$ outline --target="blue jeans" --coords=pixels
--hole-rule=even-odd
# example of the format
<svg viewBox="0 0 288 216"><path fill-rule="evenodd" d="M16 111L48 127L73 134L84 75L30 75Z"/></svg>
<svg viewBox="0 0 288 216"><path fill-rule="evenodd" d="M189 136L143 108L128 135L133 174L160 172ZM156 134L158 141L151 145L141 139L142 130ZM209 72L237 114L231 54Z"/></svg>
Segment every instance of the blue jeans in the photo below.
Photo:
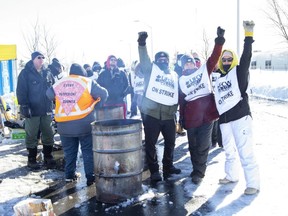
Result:
<svg viewBox="0 0 288 216"><path fill-rule="evenodd" d="M68 137L62 136L60 135L61 142L63 147L65 163L65 177L66 179L70 179L74 177L76 171L77 153L78 155L79 144L80 142L82 154L84 164L84 168L85 174L87 181L94 180L94 162L93 158L92 141L92 134L89 135L77 137Z"/></svg>

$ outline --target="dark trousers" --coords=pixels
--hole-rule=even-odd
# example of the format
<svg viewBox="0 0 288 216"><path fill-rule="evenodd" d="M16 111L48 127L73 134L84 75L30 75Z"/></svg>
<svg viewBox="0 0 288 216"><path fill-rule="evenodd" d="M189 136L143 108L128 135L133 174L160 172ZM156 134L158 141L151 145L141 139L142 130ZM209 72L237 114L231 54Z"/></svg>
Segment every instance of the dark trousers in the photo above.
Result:
<svg viewBox="0 0 288 216"><path fill-rule="evenodd" d="M173 159L175 143L175 123L174 119L168 120L160 120L152 117L148 115L143 114L142 117L144 127L145 139L145 145L146 159L150 172L153 173L159 171L159 166L157 156L156 144L160 133L161 132L163 136L164 140L164 153L162 162L163 164L163 168L165 167L167 168L173 166Z"/></svg>
<svg viewBox="0 0 288 216"><path fill-rule="evenodd" d="M131 107L130 105L131 116L137 115L137 96L139 95L132 93L131 94Z"/></svg>
<svg viewBox="0 0 288 216"><path fill-rule="evenodd" d="M215 120L213 124L212 137L212 146L214 146L216 145L217 142L219 147L223 147L222 142L222 136L220 128L219 122L217 119L216 122Z"/></svg>
<svg viewBox="0 0 288 216"><path fill-rule="evenodd" d="M213 125L213 122L209 123L207 123L199 127L195 128L189 128L187 131L188 140L189 144L189 150L191 158L191 160L193 168L192 176L198 176L202 178L206 175L205 174L207 166L207 160L209 151L211 144L211 137Z"/></svg>

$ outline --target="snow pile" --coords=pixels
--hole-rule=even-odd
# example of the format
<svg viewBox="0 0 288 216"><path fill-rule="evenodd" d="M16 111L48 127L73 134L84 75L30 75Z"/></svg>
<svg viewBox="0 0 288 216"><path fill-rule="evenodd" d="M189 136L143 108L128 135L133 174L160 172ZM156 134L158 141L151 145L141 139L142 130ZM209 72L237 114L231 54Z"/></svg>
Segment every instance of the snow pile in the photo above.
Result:
<svg viewBox="0 0 288 216"><path fill-rule="evenodd" d="M275 100L284 101L288 102L288 87L287 83L288 77L288 72L284 71L272 71L256 69L257 70L250 70L250 81L251 95L256 96L262 98Z"/></svg>

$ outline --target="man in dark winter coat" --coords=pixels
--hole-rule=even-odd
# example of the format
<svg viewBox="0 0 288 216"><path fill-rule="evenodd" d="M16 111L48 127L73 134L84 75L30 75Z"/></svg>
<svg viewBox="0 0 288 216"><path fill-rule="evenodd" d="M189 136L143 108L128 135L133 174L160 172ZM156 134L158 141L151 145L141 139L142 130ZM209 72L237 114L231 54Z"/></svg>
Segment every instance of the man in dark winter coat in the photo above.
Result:
<svg viewBox="0 0 288 216"><path fill-rule="evenodd" d="M127 108L126 104L125 97L130 93L131 87L130 87L126 73L118 68L117 63L118 59L113 55L109 55L107 60L105 64L105 67L103 71L101 71L97 80L98 84L107 89L109 95L106 102L105 101L104 107L123 107L123 115L125 119L126 117Z"/></svg>
<svg viewBox="0 0 288 216"><path fill-rule="evenodd" d="M219 180L219 184L226 184L238 181L239 180L238 157L239 156L242 167L244 171L246 183L246 187L244 194L250 195L258 193L260 189L260 183L259 170L253 150L252 118L247 93L249 78L249 69L252 55L253 31L255 25L253 21L244 21L243 23L245 34L244 47L243 52L238 66L238 60L236 54L230 50L223 50L221 57L219 60L219 67L221 71L221 75L217 80L215 86L215 98L218 111L220 115L219 122L222 135L222 141L226 156L225 169L226 177Z"/></svg>
<svg viewBox="0 0 288 216"><path fill-rule="evenodd" d="M55 82L52 74L49 69L45 69L43 64L45 57L40 51L34 51L31 56L31 60L26 64L24 69L19 74L16 92L18 101L20 108L21 115L25 117L25 128L26 136L25 141L28 152L28 167L35 169L41 168L40 167L36 160L38 140L37 136L39 129L41 132L41 141L43 145L44 163L48 168L52 168L56 165L52 155L54 140L53 132L51 128L53 103L46 96L46 90Z"/></svg>

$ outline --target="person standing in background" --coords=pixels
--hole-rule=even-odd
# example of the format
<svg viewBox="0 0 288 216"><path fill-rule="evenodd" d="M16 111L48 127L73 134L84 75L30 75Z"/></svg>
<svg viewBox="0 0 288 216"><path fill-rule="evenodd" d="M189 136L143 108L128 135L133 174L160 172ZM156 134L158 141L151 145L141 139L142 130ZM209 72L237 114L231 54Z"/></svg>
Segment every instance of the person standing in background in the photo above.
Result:
<svg viewBox="0 0 288 216"><path fill-rule="evenodd" d="M218 145L218 146L222 148L223 147L222 142L222 137L220 128L218 119L216 119L213 124L212 135L211 140L212 138L212 148L216 147L217 143ZM215 86L216 80L221 76L220 71L217 64L214 69L211 75L211 81L213 90L215 93Z"/></svg>
<svg viewBox="0 0 288 216"><path fill-rule="evenodd" d="M131 91L131 87L129 84L127 76L125 72L120 70L119 69L117 65L117 59L114 55L110 55L107 59L106 64L104 69L99 75L97 82L108 91L109 96L108 96L107 100L103 106L106 107L119 107L119 106L123 108L123 115L126 120L127 108L125 98L130 92Z"/></svg>

